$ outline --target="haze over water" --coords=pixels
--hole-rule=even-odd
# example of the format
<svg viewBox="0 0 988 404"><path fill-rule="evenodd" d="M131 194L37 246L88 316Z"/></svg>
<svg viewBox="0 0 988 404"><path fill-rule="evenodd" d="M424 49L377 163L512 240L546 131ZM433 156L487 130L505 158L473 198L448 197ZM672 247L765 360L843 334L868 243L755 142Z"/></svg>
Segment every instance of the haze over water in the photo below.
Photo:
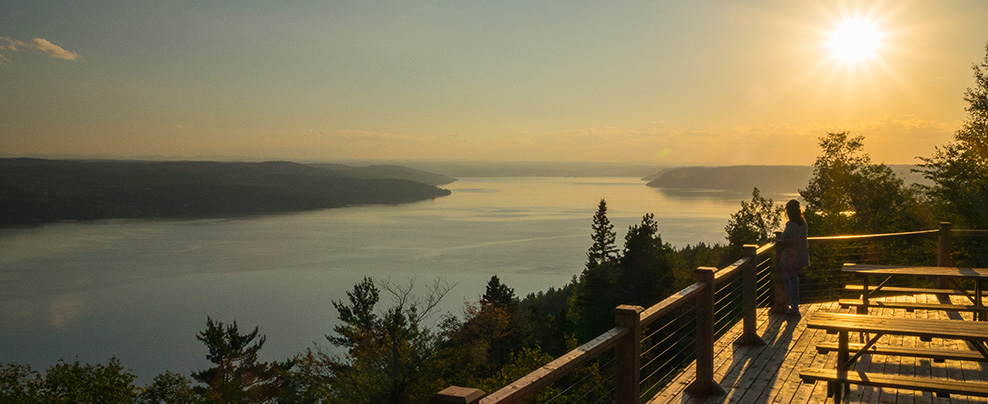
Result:
<svg viewBox="0 0 988 404"><path fill-rule="evenodd" d="M418 291L440 277L456 285L443 302L442 310L461 315L464 303L477 301L491 275L496 274L520 296L565 284L583 269L593 214L601 197L608 201L610 217L621 240L626 229L649 211L655 214L663 240L680 247L687 244L723 242L726 221L750 195L715 192L670 192L649 188L636 178L488 178L461 180L447 186L453 195L419 203L389 206L367 206L248 218L182 221L103 221L88 223L62 223L0 230L0 363L29 363L40 370L60 359L102 363L114 354L145 383L166 370L184 373L207 367L205 347L194 337L209 317L226 322L237 321L243 331L258 326L268 340L261 352L263 360L283 360L317 343L328 349L324 338L337 320L330 301L346 299L345 293L365 275L406 285L413 278ZM382 307L390 301L382 294Z"/></svg>

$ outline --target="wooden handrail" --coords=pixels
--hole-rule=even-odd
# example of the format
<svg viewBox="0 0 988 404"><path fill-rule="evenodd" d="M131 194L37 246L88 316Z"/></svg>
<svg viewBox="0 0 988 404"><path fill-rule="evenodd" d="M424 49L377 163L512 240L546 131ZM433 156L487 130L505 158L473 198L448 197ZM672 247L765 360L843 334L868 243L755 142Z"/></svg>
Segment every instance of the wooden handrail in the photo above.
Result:
<svg viewBox="0 0 988 404"><path fill-rule="evenodd" d="M553 361L480 400L480 404L507 404L519 402L533 395L562 377L569 371L598 356L605 351L613 347L630 332L627 328L615 327L594 339L561 356Z"/></svg>
<svg viewBox="0 0 988 404"><path fill-rule="evenodd" d="M686 303L690 302L694 299L696 294L700 292L705 285L697 283L693 284L666 298L654 305L644 310L640 315L640 320L642 327L646 326L671 311Z"/></svg>

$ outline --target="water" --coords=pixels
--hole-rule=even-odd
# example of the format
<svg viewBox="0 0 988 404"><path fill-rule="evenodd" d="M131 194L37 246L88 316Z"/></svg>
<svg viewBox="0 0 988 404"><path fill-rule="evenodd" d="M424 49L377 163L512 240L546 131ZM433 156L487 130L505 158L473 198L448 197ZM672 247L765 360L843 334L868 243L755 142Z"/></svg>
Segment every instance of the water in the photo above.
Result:
<svg viewBox="0 0 988 404"><path fill-rule="evenodd" d="M31 228L0 229L0 363L29 363L36 369L43 369L60 359L96 363L115 355L145 383L166 370L186 373L208 367L205 348L195 335L205 327L207 316L228 323L236 320L243 333L257 326L268 340L261 352L261 360L283 360L314 345L333 351L324 341L337 319L331 301L345 299L345 293L365 275L405 285L413 281L419 291L440 278L456 285L443 301L442 310L461 315L464 303L477 301L491 275L496 274L520 296L564 284L581 271L590 242L590 226L598 201L605 197L619 238L646 213L654 212L663 240L679 247L700 242L723 243L726 221L750 195L715 192L676 192L651 189L635 178L487 178L461 180L445 187L454 192L447 197L405 205L359 207L225 220L157 221L129 220L50 224Z"/></svg>

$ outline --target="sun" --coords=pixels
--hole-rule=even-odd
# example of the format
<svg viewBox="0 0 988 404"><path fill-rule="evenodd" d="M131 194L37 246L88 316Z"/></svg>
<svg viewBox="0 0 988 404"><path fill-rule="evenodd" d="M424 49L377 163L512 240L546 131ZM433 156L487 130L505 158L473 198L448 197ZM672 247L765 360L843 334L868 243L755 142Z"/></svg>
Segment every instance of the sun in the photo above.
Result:
<svg viewBox="0 0 988 404"><path fill-rule="evenodd" d="M843 63L850 64L857 64L875 59L882 46L883 35L875 22L864 18L851 18L838 23L829 34L827 44L831 52L831 57Z"/></svg>

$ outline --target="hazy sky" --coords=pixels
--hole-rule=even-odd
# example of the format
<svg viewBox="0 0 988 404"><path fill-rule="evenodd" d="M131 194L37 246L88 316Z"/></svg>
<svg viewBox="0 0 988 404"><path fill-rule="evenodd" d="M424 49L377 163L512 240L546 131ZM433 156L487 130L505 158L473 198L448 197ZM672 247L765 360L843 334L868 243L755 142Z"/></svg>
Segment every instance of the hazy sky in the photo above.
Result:
<svg viewBox="0 0 988 404"><path fill-rule="evenodd" d="M816 139L827 132L847 130L865 137L866 152L882 163L910 163L948 141L965 116L963 91L973 84L971 65L984 57L988 34L988 0L838 2L776 0L734 1L413 1L0 1L0 154L162 156L170 158L229 157L300 160L401 159L608 161L665 164L811 164L818 153ZM861 59L850 61L830 44L841 26L859 26L850 43L863 46Z"/></svg>

